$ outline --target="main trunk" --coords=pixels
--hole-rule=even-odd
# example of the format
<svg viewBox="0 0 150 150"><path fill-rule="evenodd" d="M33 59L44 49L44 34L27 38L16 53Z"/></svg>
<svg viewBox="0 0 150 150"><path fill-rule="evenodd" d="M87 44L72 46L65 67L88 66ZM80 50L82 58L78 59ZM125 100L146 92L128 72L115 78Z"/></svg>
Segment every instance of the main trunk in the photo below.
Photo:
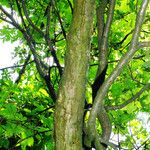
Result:
<svg viewBox="0 0 150 150"><path fill-rule="evenodd" d="M82 130L83 118L84 106L86 82L86 76L88 65L88 58L90 47L90 40L91 34L94 5L94 0L75 0L74 3L74 12L73 17L72 24L70 28L70 31L67 37L67 48L65 62L65 68L63 76L61 81L55 113L55 150L82 150Z"/></svg>

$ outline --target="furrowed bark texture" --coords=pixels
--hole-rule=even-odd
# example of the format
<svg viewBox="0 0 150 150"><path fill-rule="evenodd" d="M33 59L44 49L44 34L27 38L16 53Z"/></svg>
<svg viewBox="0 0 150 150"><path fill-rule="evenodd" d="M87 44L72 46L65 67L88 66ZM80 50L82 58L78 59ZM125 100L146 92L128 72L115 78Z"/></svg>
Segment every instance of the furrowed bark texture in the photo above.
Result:
<svg viewBox="0 0 150 150"><path fill-rule="evenodd" d="M86 74L88 67L88 58L90 47L90 39L91 35L94 5L94 0L75 0L74 3L74 12L73 17L72 24L70 28L70 31L67 37L67 48L65 62L65 68L63 76L61 82L58 96L58 100L56 104L55 117L55 150L82 150L82 133L84 104L85 96L85 92Z"/></svg>

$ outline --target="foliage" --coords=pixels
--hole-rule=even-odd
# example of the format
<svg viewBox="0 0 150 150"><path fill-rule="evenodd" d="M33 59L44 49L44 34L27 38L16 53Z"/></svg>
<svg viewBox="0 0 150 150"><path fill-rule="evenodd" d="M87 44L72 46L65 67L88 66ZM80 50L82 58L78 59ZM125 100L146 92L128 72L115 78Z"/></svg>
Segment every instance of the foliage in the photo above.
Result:
<svg viewBox="0 0 150 150"><path fill-rule="evenodd" d="M58 94L59 86L63 71L65 67L66 39L71 23L74 5L72 0L63 1L59 0L55 1L29 0L24 1L14 0L0 0L0 24L2 24L0 31L0 37L3 42L9 41L13 44L16 40L19 44L14 50L13 57L16 61L16 65L9 68L1 68L0 77L1 75L0 84L0 149L9 149L18 148L23 150L28 149L46 149L50 150L54 149L54 115L56 98ZM148 136L150 131L145 126L143 122L137 116L146 114L146 121L150 112L149 80L150 64L150 51L148 45L140 47L131 60L123 69L121 73L109 89L108 93L105 97L104 104L112 124L112 135L110 140L121 148L134 149L149 149L149 141ZM129 46L131 42L137 14L141 5L141 1L137 0L132 1L124 0L117 0L115 7L113 20L110 29L108 43L108 55L107 59L108 65L106 76L108 78L124 54L129 51ZM99 63L99 56L97 22L96 17L94 17L92 35L88 75L87 74L86 99L87 103L92 105L92 90L91 86L94 82L98 73ZM139 39L141 42L150 41L149 30L150 6L148 6ZM97 122L97 128L100 133L102 131L102 127ZM85 123L87 122L89 115L88 112L85 118ZM4 10L8 12L10 16L5 13ZM106 12L109 10L106 6ZM98 8L98 0L96 6ZM123 104L125 106L118 107ZM142 88L144 90L139 92ZM106 13L105 18L106 21Z"/></svg>

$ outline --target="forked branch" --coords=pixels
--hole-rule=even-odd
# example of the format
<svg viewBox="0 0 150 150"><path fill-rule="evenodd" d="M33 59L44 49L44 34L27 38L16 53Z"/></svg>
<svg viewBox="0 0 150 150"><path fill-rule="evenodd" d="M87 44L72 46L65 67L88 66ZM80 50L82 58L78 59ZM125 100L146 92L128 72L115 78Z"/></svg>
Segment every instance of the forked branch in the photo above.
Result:
<svg viewBox="0 0 150 150"><path fill-rule="evenodd" d="M149 0L143 0L143 1L140 8L139 13L138 12L135 25L135 29L133 33L132 39L128 52L123 56L114 70L104 83L99 90L95 99L95 101L92 108L91 113L89 117L88 124L87 123L88 134L88 138L87 138L90 143L94 140L95 136L96 124L96 118L99 111L101 111L104 101L104 98L110 87L114 81L120 74L123 69L124 66L128 64L128 63L132 58L135 53L138 49L138 41L140 33L140 32L144 18L146 10L146 9L148 5Z"/></svg>

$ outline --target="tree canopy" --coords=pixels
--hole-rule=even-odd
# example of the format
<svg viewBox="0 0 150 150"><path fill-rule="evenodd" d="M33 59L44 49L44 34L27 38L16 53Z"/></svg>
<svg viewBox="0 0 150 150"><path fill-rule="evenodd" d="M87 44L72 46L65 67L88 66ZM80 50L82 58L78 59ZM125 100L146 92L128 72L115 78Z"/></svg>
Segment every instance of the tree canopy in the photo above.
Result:
<svg viewBox="0 0 150 150"><path fill-rule="evenodd" d="M150 149L150 131L147 126L150 124L149 120L150 106L150 95L149 91L150 85L150 21L150 9L149 0L62 0L0 0L0 40L18 44L13 51L13 58L16 62L11 66L0 69L0 149L20 149L24 150L29 149L54 150L78 150L83 149L87 150L93 148L97 150L110 149ZM5 54L5 49L1 49Z"/></svg>

